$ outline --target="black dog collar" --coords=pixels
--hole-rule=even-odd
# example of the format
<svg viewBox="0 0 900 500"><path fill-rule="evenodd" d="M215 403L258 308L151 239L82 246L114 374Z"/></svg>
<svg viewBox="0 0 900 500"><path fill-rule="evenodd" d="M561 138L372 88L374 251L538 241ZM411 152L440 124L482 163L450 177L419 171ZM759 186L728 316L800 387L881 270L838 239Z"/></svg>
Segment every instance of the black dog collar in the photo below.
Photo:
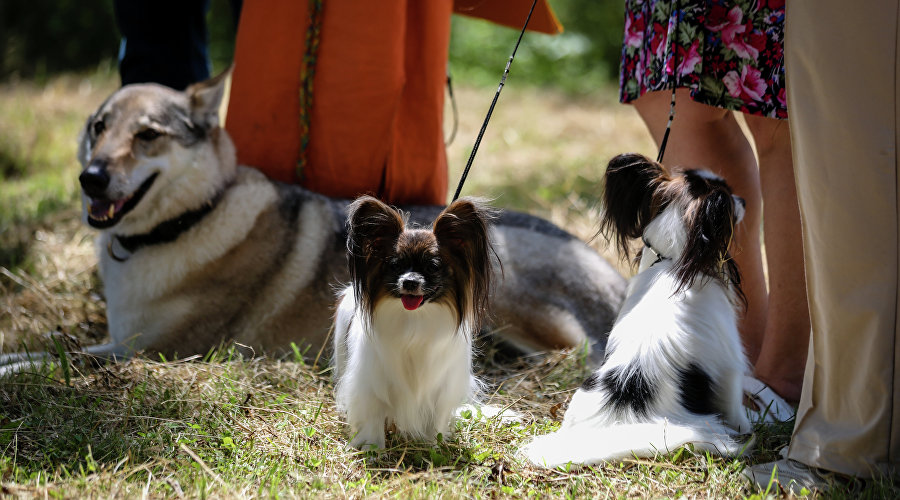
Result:
<svg viewBox="0 0 900 500"><path fill-rule="evenodd" d="M223 196L224 189L199 208L186 212L179 216L161 223L146 233L126 236L114 235L107 246L107 250L110 257L119 262L125 262L129 257L120 257L116 255L113 249L114 240L131 255L145 247L172 242L199 222L214 209Z"/></svg>

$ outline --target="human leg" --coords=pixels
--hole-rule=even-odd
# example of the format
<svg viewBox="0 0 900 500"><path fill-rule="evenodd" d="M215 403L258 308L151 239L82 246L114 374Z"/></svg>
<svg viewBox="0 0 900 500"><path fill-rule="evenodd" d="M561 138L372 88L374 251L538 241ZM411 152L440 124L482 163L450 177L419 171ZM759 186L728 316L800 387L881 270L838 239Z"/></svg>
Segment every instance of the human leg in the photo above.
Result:
<svg viewBox="0 0 900 500"><path fill-rule="evenodd" d="M694 102L690 97L688 89L677 89L676 94L676 112L667 144L663 163L668 166L678 166L706 168L725 178L736 194L746 200L745 216L736 233L734 257L743 276L743 289L748 300L748 306L739 325L743 342L750 362L755 363L761 348L767 315L767 291L763 272L759 237L762 201L756 158L746 137L730 111ZM657 144L661 143L669 113L670 90L645 93L633 103Z"/></svg>
<svg viewBox="0 0 900 500"><path fill-rule="evenodd" d="M209 0L176 1L170 0L141 1L129 0L114 0L114 7L117 24L122 35L119 59L119 67L122 84L153 82L181 90L190 84L210 78L210 65L207 44L206 14L209 8Z"/></svg>
<svg viewBox="0 0 900 500"><path fill-rule="evenodd" d="M799 402L808 347L810 327L799 212L793 168L789 127L787 121L746 114L746 122L756 145L763 205L763 229L768 275L768 312L759 356L754 364L755 376L773 388L779 395L792 402Z"/></svg>
<svg viewBox="0 0 900 500"><path fill-rule="evenodd" d="M897 65L900 1L882 0L863 9L846 9L845 2L823 1L788 3L786 52L789 81L788 91L798 197L801 215L812 333L799 411L787 458L808 466L864 477L885 473L897 473L900 460L900 369L900 345L897 341L898 275L898 166L896 145L900 140L897 124L900 84Z"/></svg>

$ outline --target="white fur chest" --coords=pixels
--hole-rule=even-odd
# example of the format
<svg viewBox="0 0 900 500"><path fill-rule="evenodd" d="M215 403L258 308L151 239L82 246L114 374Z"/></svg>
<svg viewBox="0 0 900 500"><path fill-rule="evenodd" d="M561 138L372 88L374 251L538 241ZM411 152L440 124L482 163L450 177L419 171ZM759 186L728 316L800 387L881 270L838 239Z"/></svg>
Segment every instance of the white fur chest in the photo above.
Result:
<svg viewBox="0 0 900 500"><path fill-rule="evenodd" d="M373 382L373 389L383 401L396 408L409 404L414 406L429 405L430 401L445 398L459 398L458 404L462 404L468 395L471 372L471 348L465 334L457 331L455 314L445 305L427 304L414 311L405 310L398 299L383 300L376 308L373 317L373 329L370 348L377 365L372 366L379 383Z"/></svg>
<svg viewBox="0 0 900 500"><path fill-rule="evenodd" d="M355 308L352 293L346 293L339 305L336 338L346 346L345 359L338 359L336 398L339 406L347 412L351 426L359 432L354 444L367 443L383 445L383 422L393 422L402 433L419 439L433 439L437 433L446 433L449 429L453 411L473 398L477 383L472 375L471 346L466 334L457 331L455 314L445 305L426 304L413 311L405 310L399 299L384 299L375 307L371 331L367 331ZM353 306L355 314L346 331L340 318ZM336 351L341 352L343 346L337 346Z"/></svg>
<svg viewBox="0 0 900 500"><path fill-rule="evenodd" d="M268 183L249 183L236 186L223 198L218 207L203 219L201 223L182 234L174 242L142 248L131 255L113 241L113 230L103 231L97 239L97 248L100 274L107 303L107 316L110 334L114 344L129 340L136 349L147 347L159 333L168 330L167 318L179 318L190 312L191 304L187 296L171 293L184 284L190 272L196 273L209 263L219 258L244 240L251 230L259 214L275 201L276 193ZM120 262L112 258L111 252L126 260Z"/></svg>

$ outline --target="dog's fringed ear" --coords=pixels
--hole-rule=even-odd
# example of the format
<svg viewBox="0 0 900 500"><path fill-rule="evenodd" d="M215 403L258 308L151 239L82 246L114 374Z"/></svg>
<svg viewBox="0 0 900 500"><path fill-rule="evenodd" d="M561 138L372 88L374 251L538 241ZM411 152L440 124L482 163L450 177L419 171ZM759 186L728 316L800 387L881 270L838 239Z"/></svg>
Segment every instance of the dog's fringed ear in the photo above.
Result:
<svg viewBox="0 0 900 500"><path fill-rule="evenodd" d="M471 319L477 323L482 317L487 309L487 303L490 291L490 281L492 270L491 254L492 250L489 234L490 223L497 216L497 212L483 201L466 197L454 202L441 212L433 224L433 230L444 260L452 259L454 269L466 269L466 273L455 272L451 278L456 281L457 290L472 290L472 306L475 317ZM468 310L466 303L458 303L457 307L461 313ZM458 302L467 300L465 292L457 295ZM476 329L481 325L475 324Z"/></svg>
<svg viewBox="0 0 900 500"><path fill-rule="evenodd" d="M735 215L734 198L726 188L714 189L707 194L691 201L685 212L687 235L685 250L676 263L674 269L678 291L689 288L697 278L708 276L731 280L733 285L740 285L740 275L729 253L729 248L734 236L735 226Z"/></svg>
<svg viewBox="0 0 900 500"><path fill-rule="evenodd" d="M358 283L357 277L364 280L365 270L373 258L383 258L390 253L404 227L404 220L398 211L377 199L370 196L362 196L353 202L348 209L348 229L347 246L350 271L353 282Z"/></svg>
<svg viewBox="0 0 900 500"><path fill-rule="evenodd" d="M606 170L603 194L603 202L604 208L598 233L603 235L609 241L615 239L615 244L621 254L627 258L630 249L629 240L641 237L644 228L663 207L663 201L656 194L661 184L669 180L668 175L662 165L638 154L626 153L617 156L610 160Z"/></svg>
<svg viewBox="0 0 900 500"><path fill-rule="evenodd" d="M219 109L224 95L227 78L231 73L233 66L213 78L190 85L185 91L189 99L191 118L192 123L208 130L219 126Z"/></svg>

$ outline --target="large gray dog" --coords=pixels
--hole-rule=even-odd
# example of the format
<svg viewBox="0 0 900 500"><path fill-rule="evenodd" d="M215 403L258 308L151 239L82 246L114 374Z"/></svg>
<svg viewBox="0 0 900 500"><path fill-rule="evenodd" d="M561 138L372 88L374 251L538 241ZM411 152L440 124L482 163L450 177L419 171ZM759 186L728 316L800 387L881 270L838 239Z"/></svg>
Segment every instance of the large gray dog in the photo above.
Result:
<svg viewBox="0 0 900 500"><path fill-rule="evenodd" d="M127 85L110 96L88 120L79 144L85 222L101 231L97 240L100 272L106 297L110 342L87 349L99 357L127 357L138 351L162 353L168 357L202 354L219 345L235 342L274 356L291 350L291 342L317 350L324 345L332 322L337 285L348 282L345 236L346 200L331 199L294 186L271 181L256 170L236 165L234 146L217 118L225 80L223 75L178 92L155 84ZM547 222L524 214L507 212L496 221L491 234L503 269L490 300L490 329L521 349L530 351L577 346L589 340L600 355L624 293L625 281L604 259L576 238ZM429 225L441 207L404 207L413 222ZM15 354L0 360L8 369L23 357Z"/></svg>

